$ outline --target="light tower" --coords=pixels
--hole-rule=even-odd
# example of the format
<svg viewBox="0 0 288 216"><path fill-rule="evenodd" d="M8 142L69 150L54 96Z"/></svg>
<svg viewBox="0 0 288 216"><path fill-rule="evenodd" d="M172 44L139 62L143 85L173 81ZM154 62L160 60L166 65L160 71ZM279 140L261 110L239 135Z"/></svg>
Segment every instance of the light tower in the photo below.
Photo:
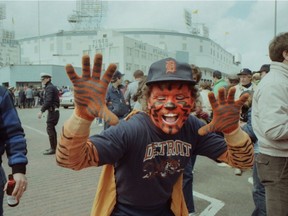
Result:
<svg viewBox="0 0 288 216"><path fill-rule="evenodd" d="M6 18L6 9L5 4L0 3L0 29L2 32L3 26L3 20L7 19Z"/></svg>
<svg viewBox="0 0 288 216"><path fill-rule="evenodd" d="M0 4L0 42L7 43L11 43L15 38L15 32L13 30L9 30L5 29L3 23L6 18L6 5L1 3Z"/></svg>
<svg viewBox="0 0 288 216"><path fill-rule="evenodd" d="M193 35L198 35L204 37L209 38L209 30L208 28L204 23L192 22L192 14L188 10L184 9L184 20L188 31ZM191 12L194 14L198 14L198 10L195 10Z"/></svg>
<svg viewBox="0 0 288 216"><path fill-rule="evenodd" d="M77 0L76 3L76 10L72 14L68 16L68 22L71 23L73 30L77 31L90 30L97 30L101 28L101 23L105 15L107 7L107 2L104 2L100 0Z"/></svg>

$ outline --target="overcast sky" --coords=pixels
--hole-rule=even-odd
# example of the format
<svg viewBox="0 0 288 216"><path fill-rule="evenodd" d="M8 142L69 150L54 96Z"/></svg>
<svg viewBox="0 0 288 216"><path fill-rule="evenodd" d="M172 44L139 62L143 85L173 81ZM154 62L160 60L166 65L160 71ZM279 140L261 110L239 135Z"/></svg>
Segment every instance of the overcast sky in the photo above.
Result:
<svg viewBox="0 0 288 216"><path fill-rule="evenodd" d="M210 34L210 38L233 54L239 52L242 56L242 68L247 67L253 70L258 70L262 64L271 62L268 56L268 47L269 43L274 36L275 10L275 1L262 0L254 1L239 0L237 1L231 0L227 1L205 0L197 1L193 0L183 1L153 1L149 0L143 1L108 1L108 10L107 15L103 23L103 27L108 28L152 28L174 30L187 33L184 18L184 9L191 11L199 10L197 14L192 14L192 22L205 23L209 30ZM0 0L0 3L6 3L6 18L3 22L4 27L8 29L14 29L16 33L16 38L23 38L38 35L38 1L8 0ZM71 26L67 20L67 16L73 13L76 9L76 0L49 1L39 0L40 16L40 35L58 32L60 30L70 30ZM277 33L284 32L288 32L288 0L277 0Z"/></svg>

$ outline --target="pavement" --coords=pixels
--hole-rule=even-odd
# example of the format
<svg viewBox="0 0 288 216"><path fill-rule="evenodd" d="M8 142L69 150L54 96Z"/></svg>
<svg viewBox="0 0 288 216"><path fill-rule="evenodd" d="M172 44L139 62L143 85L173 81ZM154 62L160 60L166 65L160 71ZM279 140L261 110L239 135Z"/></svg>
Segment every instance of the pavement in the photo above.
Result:
<svg viewBox="0 0 288 216"><path fill-rule="evenodd" d="M26 135L28 152L28 158L29 162L26 175L28 180L28 187L20 201L19 205L15 207L9 207L5 199L3 204L4 210L4 216L89 216L96 190L100 173L102 168L100 167L90 167L79 171L75 171L57 166L56 164L55 155L42 155L43 151L50 147L46 130L46 117L40 120L36 118L40 108L35 109L28 109L18 110L19 115ZM213 161L201 156L197 156L194 175L194 201L196 208L197 216L250 216L254 208L251 191L253 186L248 182L248 178L251 177L251 170L246 171L240 176L234 175L232 167L220 167ZM66 109L60 108L60 119L56 128L59 133L64 122L72 113L74 109ZM91 135L100 132L103 128L94 123L91 125ZM3 166L7 175L12 171L7 165L7 158L3 155Z"/></svg>
<svg viewBox="0 0 288 216"><path fill-rule="evenodd" d="M97 167L93 167L78 171L75 171L57 166L56 164L55 155L42 155L43 151L49 147L48 137L45 130L45 119L39 120L36 117L39 110L37 109L25 109L23 110L18 110L19 116L26 134L28 153L28 158L29 162L26 175L28 182L28 188L22 197L18 206L14 207L9 207L4 197L4 204L3 202L4 212L4 216L85 216L89 215L95 194L99 176L102 168ZM3 156L3 166L7 175L12 171L7 165L7 158ZM65 117L62 111L62 116L57 127L57 131L59 132ZM91 130L99 131L103 128L92 125ZM35 119L30 118L32 112ZM70 114L72 113L72 110L66 110Z"/></svg>

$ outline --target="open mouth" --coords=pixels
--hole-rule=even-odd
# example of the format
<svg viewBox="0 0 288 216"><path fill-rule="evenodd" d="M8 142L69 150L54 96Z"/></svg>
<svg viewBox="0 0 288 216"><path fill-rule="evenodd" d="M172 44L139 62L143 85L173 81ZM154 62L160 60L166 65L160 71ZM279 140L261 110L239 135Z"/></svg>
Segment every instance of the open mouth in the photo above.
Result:
<svg viewBox="0 0 288 216"><path fill-rule="evenodd" d="M169 114L164 114L162 117L163 121L167 124L175 124L177 122L178 118L178 114L168 113Z"/></svg>

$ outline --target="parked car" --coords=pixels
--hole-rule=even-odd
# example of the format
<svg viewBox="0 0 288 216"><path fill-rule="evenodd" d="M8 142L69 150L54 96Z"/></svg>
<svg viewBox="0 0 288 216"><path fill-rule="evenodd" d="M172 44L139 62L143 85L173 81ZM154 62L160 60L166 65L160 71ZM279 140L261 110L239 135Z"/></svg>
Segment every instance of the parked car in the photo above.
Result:
<svg viewBox="0 0 288 216"><path fill-rule="evenodd" d="M60 106L65 108L66 110L69 107L74 107L74 97L73 92L69 91L70 92L66 92L61 95L60 100Z"/></svg>

